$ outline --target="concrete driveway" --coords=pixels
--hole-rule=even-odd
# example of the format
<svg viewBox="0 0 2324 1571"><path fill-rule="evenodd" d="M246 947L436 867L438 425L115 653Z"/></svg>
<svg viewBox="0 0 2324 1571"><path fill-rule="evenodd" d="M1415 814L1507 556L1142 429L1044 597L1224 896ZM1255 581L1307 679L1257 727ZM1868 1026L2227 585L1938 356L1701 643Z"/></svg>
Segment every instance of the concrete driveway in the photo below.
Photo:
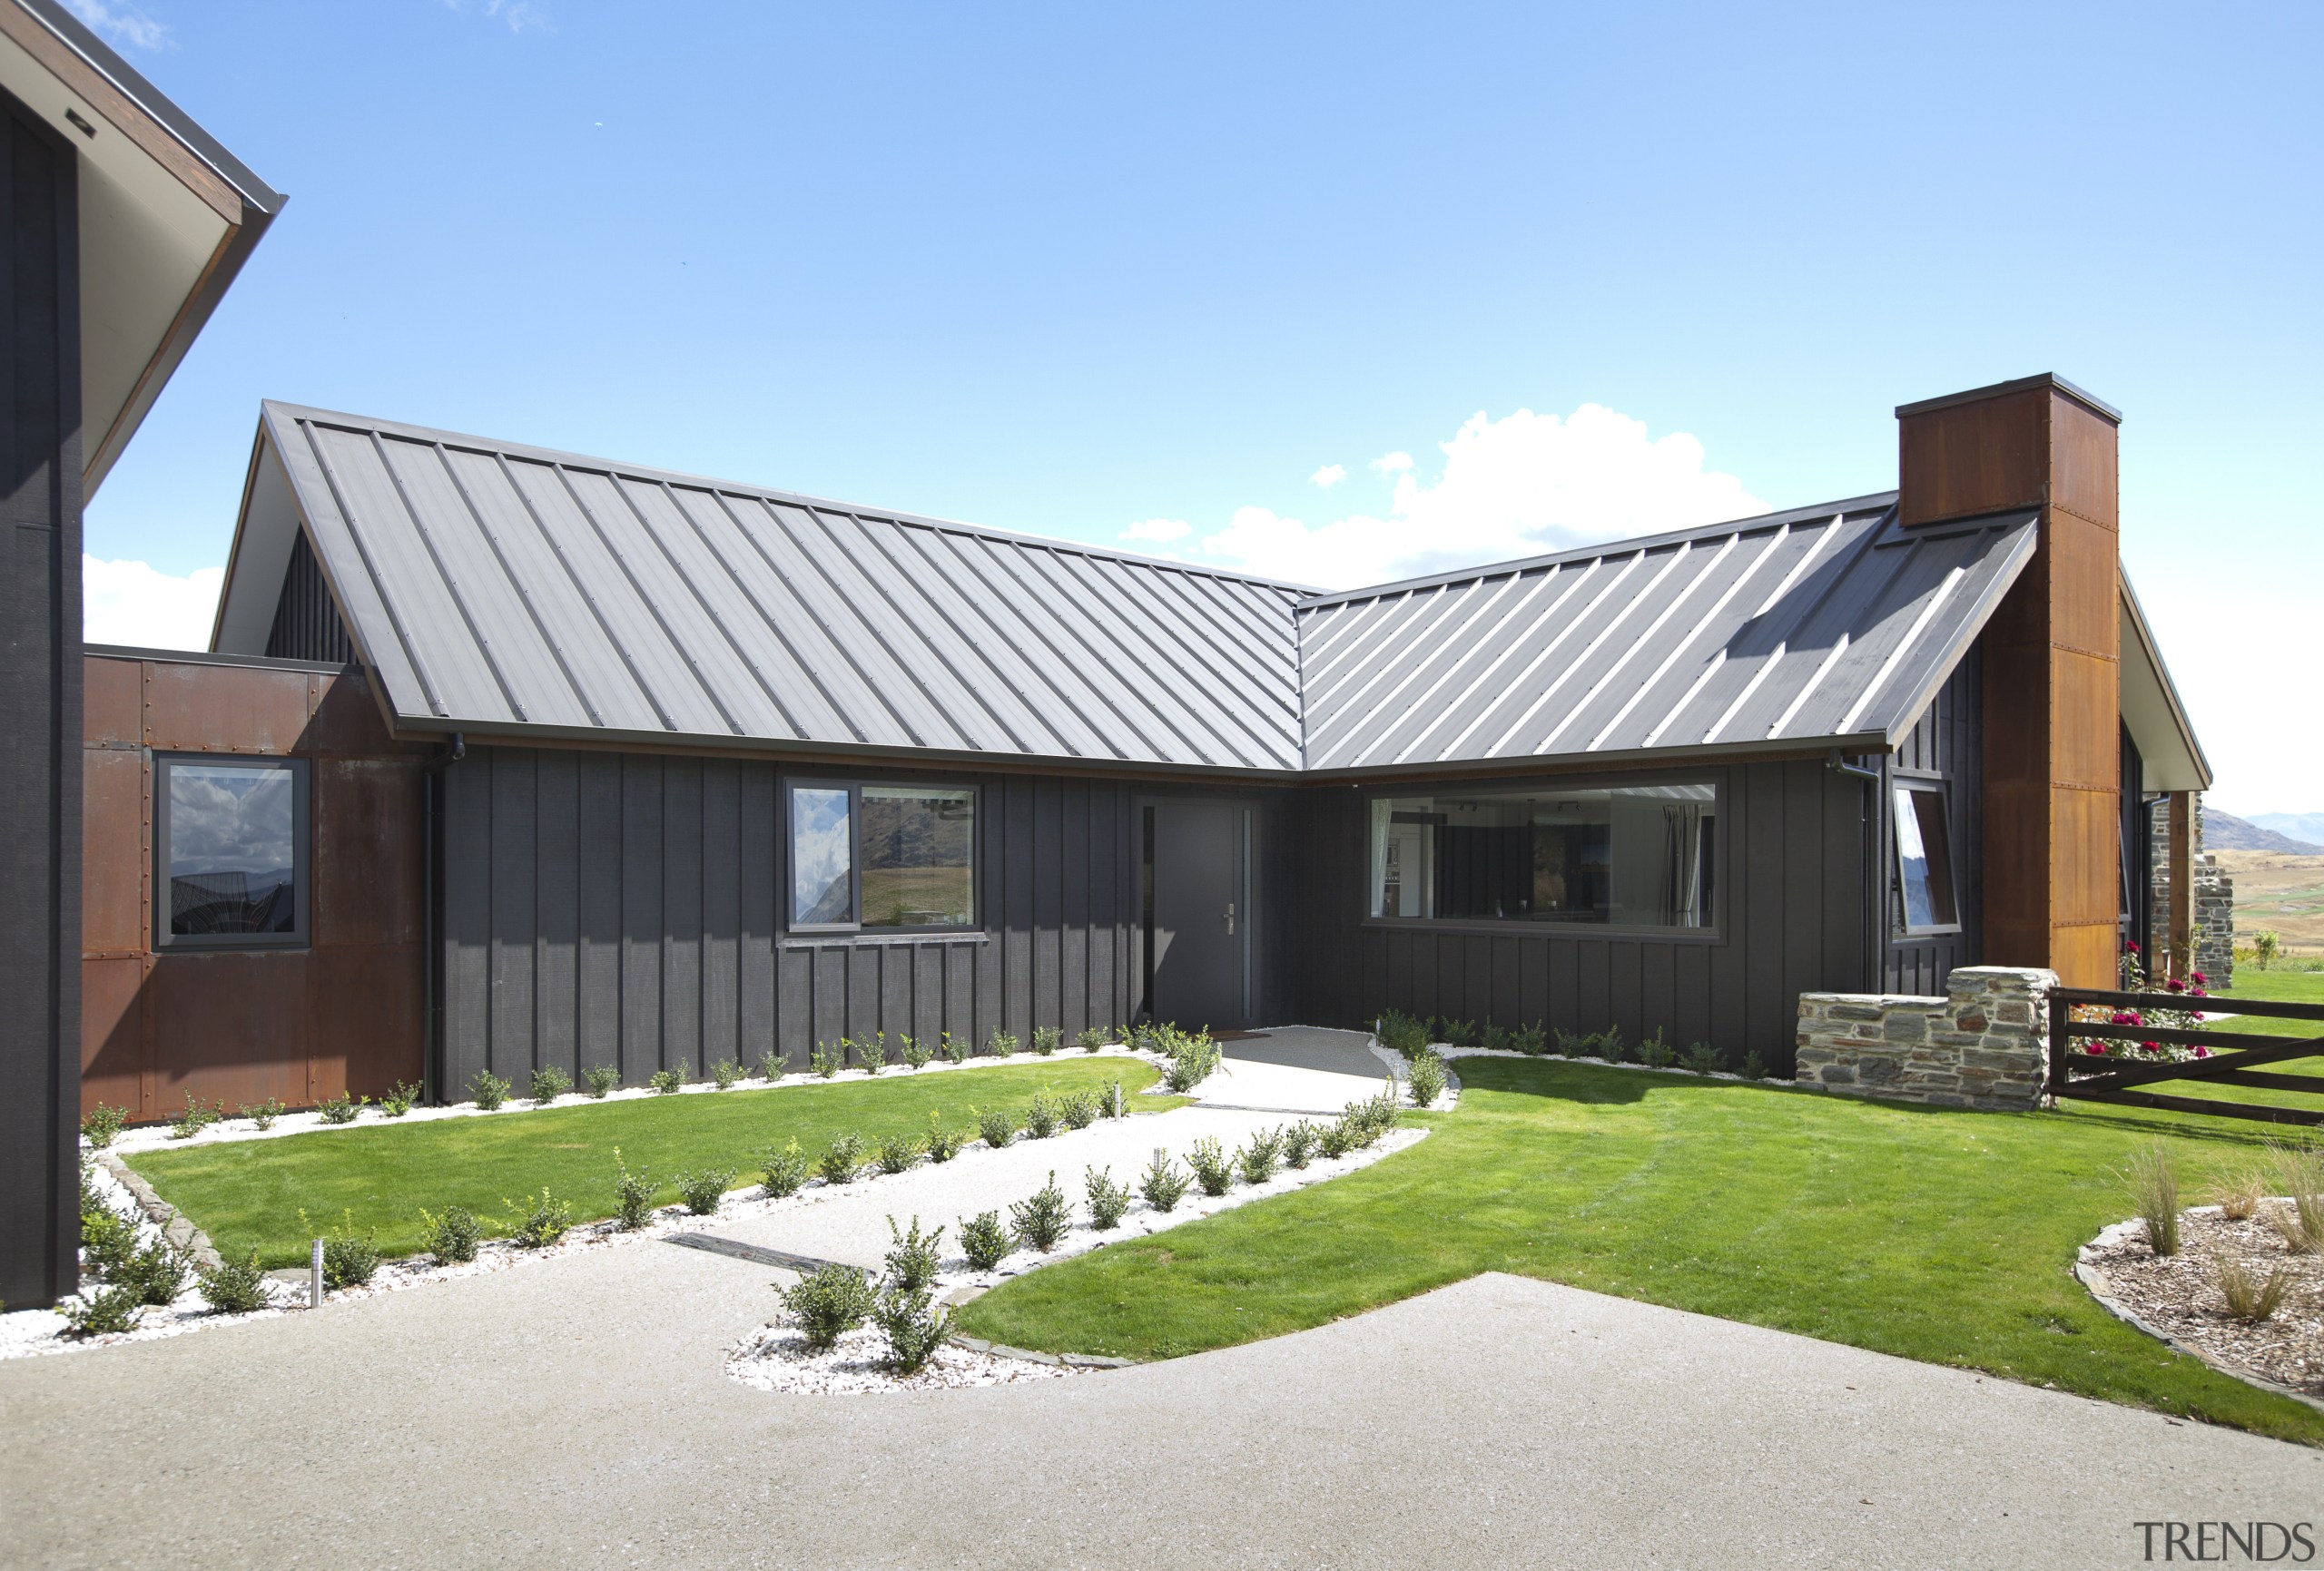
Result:
<svg viewBox="0 0 2324 1571"><path fill-rule="evenodd" d="M1508 1276L1490 1275L1305 1334L1172 1362L1006 1388L871 1398L771 1397L724 1378L721 1350L771 1312L765 1269L653 1242L167 1340L0 1365L0 1560L11 1566L2108 1566L2141 1565L2141 1519L2312 1520L2324 1513L2324 1454L2004 1382Z"/></svg>

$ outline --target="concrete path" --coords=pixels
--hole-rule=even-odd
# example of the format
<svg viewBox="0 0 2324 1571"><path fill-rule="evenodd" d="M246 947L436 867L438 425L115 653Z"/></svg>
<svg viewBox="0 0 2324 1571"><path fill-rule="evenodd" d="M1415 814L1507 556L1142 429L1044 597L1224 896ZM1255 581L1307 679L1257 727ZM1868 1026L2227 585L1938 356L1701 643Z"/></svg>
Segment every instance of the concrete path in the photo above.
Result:
<svg viewBox="0 0 2324 1571"><path fill-rule="evenodd" d="M1193 1092L1197 1100L1208 1104L1257 1108L1311 1116L1336 1116L1348 1104L1378 1094L1385 1083L1385 1070L1369 1048L1365 1033L1303 1026L1275 1027L1260 1036L1221 1043L1223 1063Z"/></svg>
<svg viewBox="0 0 2324 1571"><path fill-rule="evenodd" d="M1509 1276L1490 1275L1305 1334L1171 1362L1005 1388L870 1398L776 1397L743 1389L721 1374L722 1349L769 1314L766 1270L683 1249L640 1245L165 1341L0 1365L0 1564L57 1570L181 1566L2128 1566L2142 1564L2139 1520L2309 1520L2324 1513L2324 1454L2063 1395Z"/></svg>

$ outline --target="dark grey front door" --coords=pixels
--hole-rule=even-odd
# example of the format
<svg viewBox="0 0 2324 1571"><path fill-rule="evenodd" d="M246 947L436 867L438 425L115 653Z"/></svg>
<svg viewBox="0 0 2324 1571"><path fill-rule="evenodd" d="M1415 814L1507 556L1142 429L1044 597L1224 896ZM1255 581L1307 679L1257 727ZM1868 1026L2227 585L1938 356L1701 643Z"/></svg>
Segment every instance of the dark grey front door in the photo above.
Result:
<svg viewBox="0 0 2324 1571"><path fill-rule="evenodd" d="M1238 1027L1251 1023L1252 957L1249 886L1254 811L1240 802L1185 801L1154 805L1151 849L1153 882L1153 1011L1157 1018L1187 1026Z"/></svg>

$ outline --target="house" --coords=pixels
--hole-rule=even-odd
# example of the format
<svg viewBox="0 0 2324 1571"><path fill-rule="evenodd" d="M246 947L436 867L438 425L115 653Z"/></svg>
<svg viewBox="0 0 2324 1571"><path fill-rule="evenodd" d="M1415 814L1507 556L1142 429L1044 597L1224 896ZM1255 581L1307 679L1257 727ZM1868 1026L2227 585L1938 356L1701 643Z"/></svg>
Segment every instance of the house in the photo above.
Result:
<svg viewBox="0 0 2324 1571"><path fill-rule="evenodd" d="M6 466L0 500L10 551L0 587L0 732L5 732L7 853L0 866L0 1299L12 1306L49 1303L78 1284L79 955L74 948L83 884L80 762L82 507L96 492L283 201L54 0L0 0L0 123L8 142L0 164L0 210L7 242L0 273L6 329L0 361L8 414L0 429Z"/></svg>
<svg viewBox="0 0 2324 1571"><path fill-rule="evenodd" d="M476 1075L615 1065L625 1081L883 1032L927 1038L1162 1017L1226 1028L1287 1019L1352 1026L1385 1009L1665 1036L1787 1067L1800 991L1937 992L1955 965L2049 965L2077 985L2112 986L2123 938L2145 939L2154 804L2211 778L2116 551L2115 411L2046 375L1902 408L1899 491L1346 593L272 402L263 408L211 653L91 650L87 751L91 854L84 1095L161 1117L195 1097L296 1102L408 1081L455 1099Z"/></svg>

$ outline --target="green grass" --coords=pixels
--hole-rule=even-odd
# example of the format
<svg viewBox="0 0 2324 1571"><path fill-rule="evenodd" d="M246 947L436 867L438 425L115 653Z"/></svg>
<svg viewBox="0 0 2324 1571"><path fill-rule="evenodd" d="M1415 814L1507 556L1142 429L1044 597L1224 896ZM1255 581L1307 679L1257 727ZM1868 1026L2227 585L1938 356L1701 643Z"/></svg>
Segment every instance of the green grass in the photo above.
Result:
<svg viewBox="0 0 2324 1571"><path fill-rule="evenodd" d="M1151 1359L1189 1353L1312 1327L1494 1269L2302 1440L2324 1444L2324 1414L2219 1374L2112 1320L2069 1273L2078 1244L2130 1210L2116 1173L2142 1142L2168 1141L2191 1195L2250 1156L2270 1130L2221 1120L2093 1105L2014 1115L1860 1102L1768 1086L1679 1080L1569 1064L1469 1059L1456 1112L1416 1115L1434 1132L1417 1146L1344 1178L1070 1260L1008 1281L960 1312L962 1330L1018 1346Z"/></svg>
<svg viewBox="0 0 2324 1571"><path fill-rule="evenodd" d="M2260 971L2247 964L2239 966L2235 987L2211 995L2216 1007L2231 1011L2238 998L2324 1005L2324 973ZM2324 1084L2319 1084L2318 1095L2206 1082L2175 1080L2153 1083L2140 1089L2203 1100L2238 1102L2263 1105L2316 1109L2324 1106ZM2324 1036L2324 1023L2261 1016L2239 1016L2231 1019L2210 1023L2214 1029L2228 1035ZM2324 1083L2324 1056L2263 1065L2268 1072L2318 1078Z"/></svg>
<svg viewBox="0 0 2324 1571"><path fill-rule="evenodd" d="M497 1232L507 1201L543 1187L574 1203L576 1222L613 1214L615 1146L632 1170L644 1167L660 1183L658 1203L676 1201L676 1176L689 1170L731 1166L737 1186L756 1181L758 1153L794 1138L811 1159L839 1135L855 1132L873 1145L884 1134L925 1132L931 1110L974 1137L970 1107L1025 1109L1038 1090L1098 1092L1118 1078L1130 1095L1158 1078L1151 1065L1115 1057L1058 1059L926 1076L894 1070L881 1078L568 1105L511 1115L405 1124L367 1124L351 1129L136 1154L126 1161L232 1259L256 1248L267 1267L303 1264L312 1232L350 1213L357 1230L374 1228L383 1253L402 1256L424 1248L419 1210L465 1204ZM1136 1105L1149 1112L1182 1105L1183 1097L1145 1097Z"/></svg>

